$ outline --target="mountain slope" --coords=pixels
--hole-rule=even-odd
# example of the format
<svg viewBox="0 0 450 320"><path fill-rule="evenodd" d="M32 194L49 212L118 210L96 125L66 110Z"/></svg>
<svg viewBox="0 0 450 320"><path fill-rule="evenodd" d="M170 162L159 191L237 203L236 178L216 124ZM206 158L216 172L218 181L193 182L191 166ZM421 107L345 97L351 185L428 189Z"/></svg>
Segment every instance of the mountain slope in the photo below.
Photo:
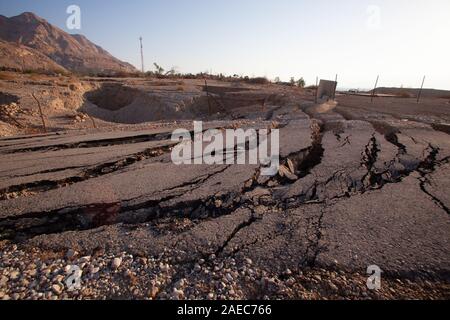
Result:
<svg viewBox="0 0 450 320"><path fill-rule="evenodd" d="M45 20L32 13L22 13L24 14L9 18L0 15L0 39L29 47L43 54L51 59L58 64L69 70L79 73L100 73L111 74L119 72L135 72L136 70L132 65L117 59L100 47L91 42L82 35L71 35L52 25Z"/></svg>
<svg viewBox="0 0 450 320"><path fill-rule="evenodd" d="M0 40L0 66L3 68L24 71L29 70L56 73L67 73L66 69L55 62L48 57L34 49L21 45L17 45L17 44Z"/></svg>

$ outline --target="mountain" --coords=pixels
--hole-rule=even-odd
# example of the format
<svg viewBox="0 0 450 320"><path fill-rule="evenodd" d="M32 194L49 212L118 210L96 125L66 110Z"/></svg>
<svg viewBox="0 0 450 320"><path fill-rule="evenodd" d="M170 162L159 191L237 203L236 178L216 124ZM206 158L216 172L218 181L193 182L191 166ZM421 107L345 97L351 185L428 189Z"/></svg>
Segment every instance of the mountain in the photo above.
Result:
<svg viewBox="0 0 450 320"><path fill-rule="evenodd" d="M43 54L32 48L17 44L0 40L0 66L7 69L25 71L29 70L63 74L69 72L64 68Z"/></svg>
<svg viewBox="0 0 450 320"><path fill-rule="evenodd" d="M32 13L27 12L10 18L0 15L0 40L12 43L23 48L27 47L46 56L56 63L68 70L79 73L86 74L98 73L107 74L112 74L120 72L136 72L136 69L130 64L119 60L103 49L90 41L85 37L81 35L71 35L52 25L45 20Z"/></svg>

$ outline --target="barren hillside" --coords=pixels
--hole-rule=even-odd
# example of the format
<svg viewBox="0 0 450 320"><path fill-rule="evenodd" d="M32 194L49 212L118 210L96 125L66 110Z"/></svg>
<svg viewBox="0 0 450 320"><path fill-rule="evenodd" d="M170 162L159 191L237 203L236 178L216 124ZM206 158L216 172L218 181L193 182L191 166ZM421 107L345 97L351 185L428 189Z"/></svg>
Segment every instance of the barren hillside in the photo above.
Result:
<svg viewBox="0 0 450 320"><path fill-rule="evenodd" d="M0 15L0 39L5 41L23 45L32 48L51 59L56 63L71 71L79 73L102 73L106 74L120 72L136 72L135 68L131 65L115 58L105 50L91 42L82 35L71 35L52 25L45 20L32 13L22 13L24 14L9 18ZM35 65L34 68L38 69L40 65ZM14 60L12 56L7 56Z"/></svg>
<svg viewBox="0 0 450 320"><path fill-rule="evenodd" d="M2 68L15 70L28 71L34 71L50 73L67 73L66 69L55 62L45 55L36 50L26 46L0 40L0 65Z"/></svg>

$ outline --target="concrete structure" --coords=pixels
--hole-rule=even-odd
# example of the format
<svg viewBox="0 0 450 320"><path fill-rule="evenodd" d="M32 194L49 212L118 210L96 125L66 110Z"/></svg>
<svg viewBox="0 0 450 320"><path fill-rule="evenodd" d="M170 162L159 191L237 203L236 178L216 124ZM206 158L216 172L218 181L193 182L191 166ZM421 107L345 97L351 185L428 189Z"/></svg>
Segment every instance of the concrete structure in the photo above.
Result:
<svg viewBox="0 0 450 320"><path fill-rule="evenodd" d="M323 80L321 78L320 83L317 92L317 97L320 99L325 98L325 97L334 99L337 86L337 81Z"/></svg>

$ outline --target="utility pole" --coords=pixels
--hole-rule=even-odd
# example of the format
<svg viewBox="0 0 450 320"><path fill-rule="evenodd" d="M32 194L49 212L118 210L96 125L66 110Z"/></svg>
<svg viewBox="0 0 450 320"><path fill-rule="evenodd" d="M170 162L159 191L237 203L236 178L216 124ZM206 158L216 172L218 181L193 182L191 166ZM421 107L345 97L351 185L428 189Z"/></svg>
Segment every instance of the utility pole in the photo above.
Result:
<svg viewBox="0 0 450 320"><path fill-rule="evenodd" d="M143 41L142 35L139 39L140 41L141 57L141 65L142 71L141 69L142 73L146 72L144 70L144 59L143 48L143 44L142 39Z"/></svg>
<svg viewBox="0 0 450 320"><path fill-rule="evenodd" d="M316 78L315 94L315 104L317 104L318 94L318 75Z"/></svg>
<svg viewBox="0 0 450 320"><path fill-rule="evenodd" d="M338 74L336 74L335 79L335 86L333 96L333 101L335 100L337 88Z"/></svg>
<svg viewBox="0 0 450 320"><path fill-rule="evenodd" d="M417 99L417 103L421 102L420 101L421 96L423 89L424 84L425 82L426 76L423 77L423 78L421 87L419 91Z"/></svg>
<svg viewBox="0 0 450 320"><path fill-rule="evenodd" d="M204 80L205 84L205 88L207 96L208 108L209 115L211 115L212 110L211 105L210 97L208 87L207 81L205 76Z"/></svg>
<svg viewBox="0 0 450 320"><path fill-rule="evenodd" d="M375 92L378 84L379 79L379 75L378 74L375 84L371 97L371 103L372 103L375 96Z"/></svg>

